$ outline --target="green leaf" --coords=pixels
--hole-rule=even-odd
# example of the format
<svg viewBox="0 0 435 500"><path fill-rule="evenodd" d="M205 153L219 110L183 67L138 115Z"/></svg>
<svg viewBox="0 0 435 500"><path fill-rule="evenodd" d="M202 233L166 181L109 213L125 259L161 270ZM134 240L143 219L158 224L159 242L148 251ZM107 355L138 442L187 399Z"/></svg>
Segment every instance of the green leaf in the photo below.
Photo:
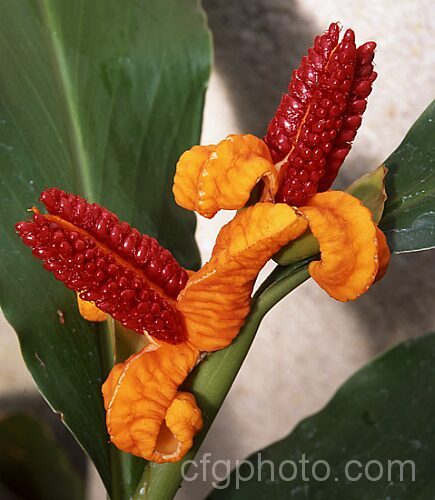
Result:
<svg viewBox="0 0 435 500"><path fill-rule="evenodd" d="M409 252L435 248L435 104L434 100L414 124L398 148L385 162L388 172L386 179L386 189L388 197L380 226L387 236L390 249L396 253Z"/></svg>
<svg viewBox="0 0 435 500"><path fill-rule="evenodd" d="M435 393L430 382L435 378L435 333L418 339L406 341L369 364L358 372L343 385L328 405L319 413L301 422L289 436L266 448L248 458L253 465L253 479L239 482L237 491L235 470L231 475L230 487L212 492L210 499L260 499L282 498L319 500L346 499L370 500L375 499L425 499L433 498L435 479L433 472L435 441ZM249 464L241 465L239 473L247 477L251 472ZM282 468L284 472L280 477L279 468L284 460L295 462L296 467L286 462ZM263 462L270 459L273 466L265 464L259 469L259 458ZM402 461L403 467L402 482L400 478L400 465L392 460ZM384 474L375 481L370 479L379 474L381 466ZM326 461L330 469L330 473L324 463L315 463L320 460ZM304 481L302 462L306 460ZM295 469L296 473L294 480L284 480L292 477ZM262 481L258 481L256 475L260 472ZM367 463L368 470L368 475L363 474ZM275 470L275 478L271 474L272 466ZM325 480L316 480L316 476ZM355 480L360 472L360 478Z"/></svg>
<svg viewBox="0 0 435 500"><path fill-rule="evenodd" d="M171 193L172 179L177 157L199 139L204 95L210 68L210 38L198 0L134 0L18 1L0 0L1 9L0 80L0 151L2 235L0 247L0 302L5 315L18 334L25 361L43 395L63 419L93 460L112 496L123 496L123 491L112 491L111 481L119 486L122 469L127 473L125 495L134 487L144 462L130 457L120 458L121 454L109 447L100 387L113 361L114 330L111 324L95 325L82 320L77 311L74 295L46 272L15 235L13 225L26 217L26 209L34 204L44 187L55 186L83 195L108 207L140 230L156 237L186 266L194 268L200 264L194 237L195 216L176 206Z"/></svg>
<svg viewBox="0 0 435 500"><path fill-rule="evenodd" d="M361 200L364 205L370 210L373 216L373 220L378 223L383 213L386 196L384 186L384 180L386 173L385 166L381 166L371 172L365 174L348 187L345 191ZM281 266L287 266L316 255L321 251L318 242L309 229L302 235L302 236L285 246L274 256L274 260Z"/></svg>
<svg viewBox="0 0 435 500"><path fill-rule="evenodd" d="M47 428L37 420L24 414L14 414L0 421L0 481L7 490L19 498L30 498L34 500L82 500L84 493L84 485L70 463L68 458L60 448Z"/></svg>

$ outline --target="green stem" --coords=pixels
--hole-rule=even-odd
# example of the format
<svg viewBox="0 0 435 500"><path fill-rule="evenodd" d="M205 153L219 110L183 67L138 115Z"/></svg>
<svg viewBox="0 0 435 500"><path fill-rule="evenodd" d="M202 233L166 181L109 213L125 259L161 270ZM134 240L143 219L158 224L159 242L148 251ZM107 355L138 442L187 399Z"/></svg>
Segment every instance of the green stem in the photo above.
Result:
<svg viewBox="0 0 435 500"><path fill-rule="evenodd" d="M266 313L278 302L289 293L309 278L307 267L307 261L284 268L278 266L260 288L254 298L252 308L238 336L232 344L227 348L212 354L196 368L182 388L188 390L194 394L203 413L204 425L202 430L195 439L195 444L183 461L173 464L158 465L151 463L147 466L133 497L134 500L169 500L174 496L182 480L183 464L188 460L192 460L197 452L224 400L248 352L260 324Z"/></svg>
<svg viewBox="0 0 435 500"><path fill-rule="evenodd" d="M126 483L125 478L129 473L131 457L127 454L120 451L115 446L111 444L109 448L111 469L112 489L110 497L113 500L124 500L128 498L125 488ZM116 349L115 330L114 320L110 318L106 321L97 325L97 331L99 342L99 349L103 367L104 375L105 379L113 367L115 362Z"/></svg>

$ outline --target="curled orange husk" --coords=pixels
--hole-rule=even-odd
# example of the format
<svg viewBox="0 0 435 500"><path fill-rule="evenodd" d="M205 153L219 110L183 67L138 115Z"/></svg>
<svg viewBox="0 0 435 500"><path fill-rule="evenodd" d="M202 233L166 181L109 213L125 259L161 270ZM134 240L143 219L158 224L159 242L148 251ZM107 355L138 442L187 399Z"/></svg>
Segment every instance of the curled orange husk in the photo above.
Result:
<svg viewBox="0 0 435 500"><path fill-rule="evenodd" d="M223 227L218 235L211 259L202 269L192 275L177 300L177 307L184 319L189 342L201 351L214 351L228 346L239 331L250 309L251 295L255 280L262 267L280 248L303 233L307 227L307 221L299 212L285 204L259 203L238 213L233 220Z"/></svg>
<svg viewBox="0 0 435 500"><path fill-rule="evenodd" d="M319 242L321 254L321 261L310 262L309 269L310 275L330 296L340 301L347 301L355 299L368 290L373 283L378 273L380 258L380 249L385 252L386 242L378 244L378 230L372 219L370 211L356 198L347 193L338 191L330 191L314 195L301 210L307 218L312 232ZM382 266L386 267L388 260L383 257Z"/></svg>
<svg viewBox="0 0 435 500"><path fill-rule="evenodd" d="M246 204L254 187L261 179L264 183L261 201L272 201L277 189L277 173L272 161L269 150L262 140L250 134L244 135L230 135L216 145L204 146L195 146L183 154L178 162L175 176L173 190L176 202L182 207L196 211L207 218L211 218L221 209L240 209Z"/></svg>
<svg viewBox="0 0 435 500"><path fill-rule="evenodd" d="M106 422L111 441L121 450L157 463L174 462L180 460L192 445L193 436L202 428L202 417L193 395L185 392L178 392L178 388L195 365L199 352L187 343L174 345L161 342L159 348L151 350L147 347L113 368L102 388L106 413Z"/></svg>
<svg viewBox="0 0 435 500"><path fill-rule="evenodd" d="M89 321L96 322L104 322L107 318L107 314L101 311L94 303L81 299L78 291L76 294L77 298L77 302L80 315L85 319Z"/></svg>
<svg viewBox="0 0 435 500"><path fill-rule="evenodd" d="M385 274L390 261L391 254L388 246L386 237L384 233L376 225L376 231L378 251L378 269L377 274L375 280L376 281L380 280Z"/></svg>

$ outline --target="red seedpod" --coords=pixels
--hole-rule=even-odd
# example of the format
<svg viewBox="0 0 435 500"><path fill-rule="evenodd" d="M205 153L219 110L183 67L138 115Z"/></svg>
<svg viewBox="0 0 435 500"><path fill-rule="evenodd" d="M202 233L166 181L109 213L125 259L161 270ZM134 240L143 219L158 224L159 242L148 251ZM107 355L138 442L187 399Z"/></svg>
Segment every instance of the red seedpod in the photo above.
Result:
<svg viewBox="0 0 435 500"><path fill-rule="evenodd" d="M154 238L140 233L137 229L133 228L126 222L122 222L115 214L95 203L91 204L80 196L68 193L56 188L50 188L41 193L40 199L44 204L50 214L55 215L85 231L126 260L135 267L143 271L147 278L158 286L170 297L176 298L187 282L188 276L186 270L182 268L168 250L160 246Z"/></svg>
<svg viewBox="0 0 435 500"><path fill-rule="evenodd" d="M182 342L185 338L184 328L175 307L175 299L187 281L187 273L167 250L160 246L155 239L141 233L98 204L90 204L82 197L70 194L54 187L43 192L40 198L46 206L49 214L34 213L32 221L19 222L15 228L25 244L32 248L33 254L44 262L44 267L70 288L79 292L82 299L93 302L103 311L109 314L128 328L141 333L145 331L156 338L172 343Z"/></svg>
<svg viewBox="0 0 435 500"><path fill-rule="evenodd" d="M274 117L269 124L265 138L275 163L279 168L279 186L276 201L296 206L302 206L315 192L327 190L333 182L344 159L349 151L357 130L361 123L361 118L366 106L366 100L371 90L376 74L373 70L374 42L368 42L357 49L355 43L355 36L352 30L346 30L340 42L339 37L340 30L337 23L332 23L324 34L315 38L314 45L302 59L300 67L294 71L287 92L283 97Z"/></svg>
<svg viewBox="0 0 435 500"><path fill-rule="evenodd" d="M362 122L362 116L367 106L367 99L372 90L373 83L377 77L377 73L374 70L373 61L375 53L376 43L371 40L358 47L356 54L355 70L352 87L346 105L341 128L333 144L333 151L326 157L325 175L319 180L318 191L326 191L332 185L345 158L351 149L351 145Z"/></svg>

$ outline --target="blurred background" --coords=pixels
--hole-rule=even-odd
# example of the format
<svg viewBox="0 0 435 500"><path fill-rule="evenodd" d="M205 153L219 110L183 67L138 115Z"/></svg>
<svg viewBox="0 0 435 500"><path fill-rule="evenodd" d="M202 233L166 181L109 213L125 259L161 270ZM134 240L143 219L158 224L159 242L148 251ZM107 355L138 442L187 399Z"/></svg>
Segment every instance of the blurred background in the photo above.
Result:
<svg viewBox="0 0 435 500"><path fill-rule="evenodd" d="M355 30L358 44L373 39L379 44L374 62L379 74L355 144L342 169L336 187L345 186L365 172L381 164L396 147L415 120L434 97L435 81L435 19L431 0L410 1L340 0L240 0L234 1L208 0L204 2L215 43L215 64L206 100L202 143L215 143L230 133L252 133L262 136L295 67L315 36L326 29L333 20ZM435 294L435 253L423 252L418 254L395 256L385 279L354 303L343 304L333 301L315 283L307 282L281 302L264 320L253 346L235 383L202 447L199 455L210 452L212 461L241 459L258 449L286 435L301 419L321 409L343 382L370 359L402 340L435 330L434 298ZM0 382L0 413L26 407L57 422L39 396L22 360L15 334L1 318L0 350L3 354ZM226 213L211 220L199 220L197 234L203 260L207 260L218 230L233 214ZM177 500L202 499L210 488L210 483L199 481L187 483L177 495ZM88 479L90 499L104 499L105 494L95 472L91 469ZM61 429L57 429L59 439L67 439ZM78 450L76 464L83 466Z"/></svg>

